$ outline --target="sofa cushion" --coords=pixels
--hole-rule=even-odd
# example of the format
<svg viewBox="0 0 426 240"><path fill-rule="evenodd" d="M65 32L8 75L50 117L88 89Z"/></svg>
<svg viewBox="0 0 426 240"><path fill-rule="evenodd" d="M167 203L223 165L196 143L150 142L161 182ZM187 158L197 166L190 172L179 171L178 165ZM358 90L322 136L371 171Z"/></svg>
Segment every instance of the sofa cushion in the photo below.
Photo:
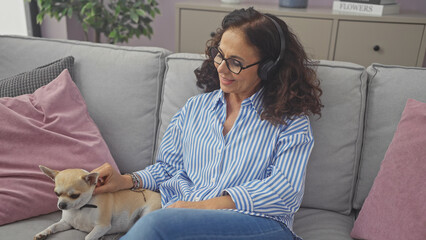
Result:
<svg viewBox="0 0 426 240"><path fill-rule="evenodd" d="M350 231L353 225L355 217L352 215L347 215L338 213L331 211L315 209L304 208L300 208L298 212L296 213L293 228L294 232L305 240L352 240L350 235Z"/></svg>
<svg viewBox="0 0 426 240"><path fill-rule="evenodd" d="M0 226L0 238L3 240L31 239L37 234L52 224L58 222L61 218L61 211L56 211L56 212L12 223L6 225ZM87 233L77 230L74 229L60 232L59 232L49 236L47 240L69 240L84 239ZM106 235L101 238L104 240L118 240L122 234L118 233L119 234L114 234Z"/></svg>
<svg viewBox="0 0 426 240"><path fill-rule="evenodd" d="M57 78L48 84L38 89L32 94L22 95L12 98L0 98L0 164L0 225L11 222L55 211L57 199L53 191L54 187L53 181L42 173L38 166L43 165L59 170L70 168L82 168L90 171L106 162L116 166L106 144L102 138L98 129L89 115L84 101L78 89L72 80L66 68Z"/></svg>
<svg viewBox="0 0 426 240"><path fill-rule="evenodd" d="M315 117L311 118L315 141L315 145L309 161L305 190L305 195L301 206L337 211L342 213L349 214L352 208L352 196L360 152L361 143L366 85L366 74L362 66L350 63L326 61L321 61L317 70L323 92L322 101L324 106L322 118ZM158 140L158 145L172 117L185 103L189 97L201 93L195 84L196 78L193 71L202 64L204 57L198 54L191 54L179 53L168 56L166 60L166 71L160 111L161 121Z"/></svg>
<svg viewBox="0 0 426 240"><path fill-rule="evenodd" d="M89 113L99 128L116 162L123 173L142 169L152 163L158 118L159 93L162 82L165 67L164 60L169 51L160 48L148 47L129 47L106 44L98 44L86 42L33 38L13 36L0 36L0 79L22 72L22 69L31 69L37 67L36 59L40 62L50 62L63 56L72 55L75 59L74 69L75 73L73 77L87 103Z"/></svg>
<svg viewBox="0 0 426 240"><path fill-rule="evenodd" d="M426 104L412 99L409 99L404 110L393 139L386 153L378 174L370 191L362 207L352 232L353 237L359 239L375 239L379 240L392 239L410 239L414 240L426 238L426 191L423 191L426 181Z"/></svg>
<svg viewBox="0 0 426 240"><path fill-rule="evenodd" d="M37 89L42 86L45 85L57 77L64 69L68 69L72 77L72 71L74 62L74 58L72 56L68 56L45 65L41 66L30 71L26 72L0 80L0 97L14 97L20 95L33 93Z"/></svg>
<svg viewBox="0 0 426 240"><path fill-rule="evenodd" d="M315 116L311 118L315 144L308 165L305 192L302 207L306 207L330 210L346 214L350 214L352 207L352 200L356 176L356 170L358 166L361 146L367 76L364 67L355 64L333 61L321 61L317 69L317 76L320 82L323 93L321 99L324 106L321 119Z"/></svg>
<svg viewBox="0 0 426 240"><path fill-rule="evenodd" d="M425 92L426 86L426 68L422 68L395 66L390 66L377 64L367 67L369 78L366 110L365 131L363 143L358 180L354 200L354 208L361 209L363 203L368 194L378 172L383 159L394 134L407 100L411 98L424 102L426 101L426 96Z"/></svg>

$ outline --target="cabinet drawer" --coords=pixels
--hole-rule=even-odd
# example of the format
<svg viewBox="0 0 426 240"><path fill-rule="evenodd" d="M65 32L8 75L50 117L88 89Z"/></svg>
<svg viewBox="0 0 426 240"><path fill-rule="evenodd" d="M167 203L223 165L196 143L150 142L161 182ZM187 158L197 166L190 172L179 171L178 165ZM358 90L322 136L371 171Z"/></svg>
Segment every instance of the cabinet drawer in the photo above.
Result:
<svg viewBox="0 0 426 240"><path fill-rule="evenodd" d="M379 23L365 22L359 22L339 21L334 60L354 62L362 65L367 66L375 62L384 64L416 66L424 28L424 25L416 24Z"/></svg>
<svg viewBox="0 0 426 240"><path fill-rule="evenodd" d="M220 27L223 19L227 14L227 12L206 11L198 10L193 10L181 9L180 16L180 24L179 35L178 52L200 53L204 53L206 48L206 43L211 37L211 33L216 31L216 29Z"/></svg>
<svg viewBox="0 0 426 240"><path fill-rule="evenodd" d="M315 59L328 59L329 47L331 39L332 31L332 20L322 19L301 18L293 17L281 17L287 24L296 35L303 46L309 57Z"/></svg>

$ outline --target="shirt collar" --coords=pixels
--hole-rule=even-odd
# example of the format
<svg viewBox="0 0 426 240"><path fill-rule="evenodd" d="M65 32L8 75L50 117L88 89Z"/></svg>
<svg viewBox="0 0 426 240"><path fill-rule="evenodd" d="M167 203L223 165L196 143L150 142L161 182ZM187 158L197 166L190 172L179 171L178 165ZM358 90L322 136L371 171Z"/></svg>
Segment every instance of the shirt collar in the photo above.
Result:
<svg viewBox="0 0 426 240"><path fill-rule="evenodd" d="M221 89L217 90L216 89L216 93L212 103L213 103L210 108L211 110L215 110L220 104L221 106L225 104L226 102L225 98L224 93Z"/></svg>
<svg viewBox="0 0 426 240"><path fill-rule="evenodd" d="M241 105L243 107L251 106L253 109L257 111L259 115L260 115L262 111L263 103L264 88L262 88L259 90L254 94L250 97L244 100L243 101ZM217 108L220 104L221 106L225 105L226 101L224 92L220 89L219 89L214 99L213 98L213 103L211 109L213 110Z"/></svg>
<svg viewBox="0 0 426 240"><path fill-rule="evenodd" d="M255 110L257 111L259 115L261 114L263 106L263 100L264 92L264 88L262 88L259 90L254 94L250 97L246 99L242 102L242 106L250 106Z"/></svg>

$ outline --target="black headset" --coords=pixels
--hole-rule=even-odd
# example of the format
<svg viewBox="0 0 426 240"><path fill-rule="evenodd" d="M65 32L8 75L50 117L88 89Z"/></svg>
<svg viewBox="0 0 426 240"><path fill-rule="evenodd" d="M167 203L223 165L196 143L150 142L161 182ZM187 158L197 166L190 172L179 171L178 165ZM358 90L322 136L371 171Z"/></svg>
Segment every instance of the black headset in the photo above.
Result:
<svg viewBox="0 0 426 240"><path fill-rule="evenodd" d="M283 58L285 49L285 37L280 25L271 17L265 14L264 15L265 17L271 21L272 21L276 28L279 34L280 42L280 53L277 59L274 61L271 59L266 60L259 65L258 74L262 81L266 81L271 72L274 71L277 66L277 65L281 58Z"/></svg>

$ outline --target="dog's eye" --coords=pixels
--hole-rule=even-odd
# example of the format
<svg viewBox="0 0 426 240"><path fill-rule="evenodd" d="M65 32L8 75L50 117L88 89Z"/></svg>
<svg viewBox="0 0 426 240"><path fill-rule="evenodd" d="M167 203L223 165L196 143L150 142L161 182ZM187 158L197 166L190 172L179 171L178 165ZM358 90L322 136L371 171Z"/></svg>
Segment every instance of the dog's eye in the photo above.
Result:
<svg viewBox="0 0 426 240"><path fill-rule="evenodd" d="M79 194L73 194L69 196L71 197L69 198L76 199L81 195Z"/></svg>
<svg viewBox="0 0 426 240"><path fill-rule="evenodd" d="M56 196L60 197L59 196L61 195L57 192L55 192Z"/></svg>

